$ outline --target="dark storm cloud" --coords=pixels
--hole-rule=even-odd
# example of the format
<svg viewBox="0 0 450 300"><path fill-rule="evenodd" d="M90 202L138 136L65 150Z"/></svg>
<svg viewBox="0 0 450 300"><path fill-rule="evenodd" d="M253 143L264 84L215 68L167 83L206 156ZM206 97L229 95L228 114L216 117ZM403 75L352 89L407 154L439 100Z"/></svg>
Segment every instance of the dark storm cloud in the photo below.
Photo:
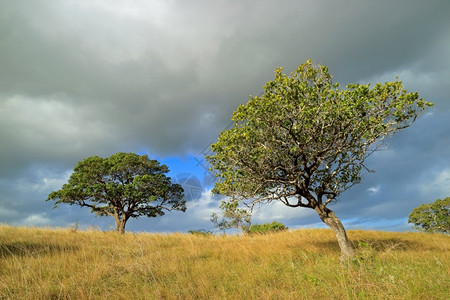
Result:
<svg viewBox="0 0 450 300"><path fill-rule="evenodd" d="M448 190L439 185L433 193L425 189L430 180L443 180L449 169L449 114L450 38L450 1L334 1L330 0L308 1L61 1L40 0L22 1L4 0L0 4L0 222L30 218L35 224L56 218L41 201L51 189L58 188L77 161L94 154L104 156L120 151L147 152L161 157L197 154L227 126L231 113L238 105L247 101L249 94L258 95L264 83L271 79L275 68L283 65L288 73L309 58L328 66L335 80L342 83L392 81L398 75L408 90L418 91L425 99L435 103L432 114L421 116L418 123L392 139L390 151L373 157L371 161L378 173L365 176L363 183L344 194L336 209L343 218L384 216L388 219L404 217L408 210L422 202L445 196ZM38 182L42 186L38 192L24 182ZM288 220L297 219L283 211ZM312 217L298 213L310 222Z"/></svg>

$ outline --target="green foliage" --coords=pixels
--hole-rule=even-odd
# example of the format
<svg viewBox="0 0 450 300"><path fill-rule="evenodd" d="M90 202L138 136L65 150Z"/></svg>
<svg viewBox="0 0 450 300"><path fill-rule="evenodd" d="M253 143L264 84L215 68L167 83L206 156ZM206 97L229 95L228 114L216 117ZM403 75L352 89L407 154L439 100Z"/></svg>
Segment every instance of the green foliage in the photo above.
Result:
<svg viewBox="0 0 450 300"><path fill-rule="evenodd" d="M318 278L312 275L306 274L304 274L304 278L308 281L315 286L319 286L320 282Z"/></svg>
<svg viewBox="0 0 450 300"><path fill-rule="evenodd" d="M414 209L409 216L408 222L413 224L416 229L422 230L428 232L439 232L447 234L450 234L450 196L442 200L438 198L434 203L424 204Z"/></svg>
<svg viewBox="0 0 450 300"><path fill-rule="evenodd" d="M332 83L332 78L325 66L315 66L309 61L298 67L296 71L289 76L282 73L282 67L275 70L275 79L264 85L264 94L260 97L252 97L246 105L240 105L233 114L234 128L222 131L217 142L210 147L216 154L206 157L218 174L219 180L215 185L213 192L230 196L242 200L251 198L253 202L279 200L289 206L314 207L319 203L332 201L344 191L361 180L361 170L366 169L364 162L369 155L380 148L383 139L412 124L420 112L432 105L420 98L417 93L407 93L400 81L377 84L370 90L369 85L351 84L344 90L339 89L339 83ZM305 198L308 203L301 203L301 197ZM294 197L292 204L290 197Z"/></svg>
<svg viewBox="0 0 450 300"><path fill-rule="evenodd" d="M189 230L188 233L192 235L208 236L212 236L213 234L213 232L202 229L198 230Z"/></svg>
<svg viewBox="0 0 450 300"><path fill-rule="evenodd" d="M114 217L116 221L116 230L123 232L126 221L130 218L136 218L142 216L155 217L164 215L164 210L186 210L183 190L180 185L171 183L171 179L164 174L170 171L166 165L161 165L158 161L149 159L147 155L140 156L133 153L118 153L106 158L93 156L80 161L75 168L67 183L59 190L51 192L48 197L47 201L51 200L55 201L55 207L62 203L89 207L93 213L102 216L108 215Z"/></svg>
<svg viewBox="0 0 450 300"><path fill-rule="evenodd" d="M248 233L267 233L271 232L284 231L288 229L285 225L279 222L275 221L271 222L273 223L265 223L261 225L259 224L254 224L249 228Z"/></svg>
<svg viewBox="0 0 450 300"><path fill-rule="evenodd" d="M357 244L357 252L355 256L348 262L350 262L355 266L359 266L371 264L375 263L378 259L376 256L376 252L372 245L367 242L363 241L358 241Z"/></svg>
<svg viewBox="0 0 450 300"><path fill-rule="evenodd" d="M227 229L235 228L239 229L243 232L247 232L250 226L251 222L251 215L249 211L245 209L239 208L239 202L235 201L228 202L226 201L222 201L220 207L222 211L221 213L213 213L211 217L211 222L220 230L224 231Z"/></svg>

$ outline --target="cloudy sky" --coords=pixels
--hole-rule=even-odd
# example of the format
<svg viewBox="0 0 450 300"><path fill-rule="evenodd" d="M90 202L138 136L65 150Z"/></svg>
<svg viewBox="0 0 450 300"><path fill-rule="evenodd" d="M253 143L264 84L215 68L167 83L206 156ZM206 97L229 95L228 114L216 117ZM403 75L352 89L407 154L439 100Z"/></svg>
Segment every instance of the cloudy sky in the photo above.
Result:
<svg viewBox="0 0 450 300"><path fill-rule="evenodd" d="M380 0L376 1L356 0L227 1L191 0L60 0L1 0L0 5L0 223L13 225L56 226L68 227L77 222L82 227L97 226L105 230L114 224L112 218L96 218L85 208L61 206L55 210L46 199L49 192L62 187L78 161L93 155L105 157L117 152L145 153L167 164L171 170L171 176L182 181L190 176L193 198L186 213L170 213L161 218L130 220L126 228L132 231L185 231L193 229L213 229L209 219L211 213L218 210L218 200L210 197L210 180L202 165L202 154L230 122L230 116L237 106L248 101L248 96L259 94L265 82L272 79L274 68L282 66L288 73L308 59L327 66L337 82L344 84L393 81L397 75L409 91L416 91L426 100L436 105L420 117L415 124L391 139L389 149L370 157L369 164L377 173L365 175L362 183L343 194L339 203L332 206L347 228L387 230L411 230L406 218L414 207L450 195L450 0ZM323 226L315 212L300 208L294 209L275 205L261 209L254 222L280 221L293 228Z"/></svg>

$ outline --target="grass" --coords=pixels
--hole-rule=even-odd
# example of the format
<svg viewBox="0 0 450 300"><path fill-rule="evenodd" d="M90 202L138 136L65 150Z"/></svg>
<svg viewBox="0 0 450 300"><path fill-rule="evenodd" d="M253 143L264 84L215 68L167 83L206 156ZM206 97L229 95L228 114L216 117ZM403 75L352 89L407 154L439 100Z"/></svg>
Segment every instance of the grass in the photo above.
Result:
<svg viewBox="0 0 450 300"><path fill-rule="evenodd" d="M450 294L450 237L442 234L376 232L372 231L349 231L348 235L357 248L358 256L346 265L339 263L339 250L333 231L320 229L300 230L253 236L209 236L182 234L150 234L146 233L122 235L110 232L14 227L0 225L0 299L339 299L447 299Z"/></svg>

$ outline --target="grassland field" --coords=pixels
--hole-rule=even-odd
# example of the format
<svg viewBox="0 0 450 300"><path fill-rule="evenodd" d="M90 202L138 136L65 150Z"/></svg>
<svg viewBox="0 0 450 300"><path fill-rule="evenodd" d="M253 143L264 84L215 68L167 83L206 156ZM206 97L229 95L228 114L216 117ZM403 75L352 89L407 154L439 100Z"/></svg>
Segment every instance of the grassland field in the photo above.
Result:
<svg viewBox="0 0 450 300"><path fill-rule="evenodd" d="M224 235L206 236L180 233L166 234L133 233L119 234L112 232L74 230L69 228L63 229L0 226L0 299L341 299L450 299L450 237L446 235L413 232L403 233L351 230L347 233L357 249L357 257L347 263L340 263L340 253L335 236L331 230L319 229L303 229L263 235L228 236Z"/></svg>

